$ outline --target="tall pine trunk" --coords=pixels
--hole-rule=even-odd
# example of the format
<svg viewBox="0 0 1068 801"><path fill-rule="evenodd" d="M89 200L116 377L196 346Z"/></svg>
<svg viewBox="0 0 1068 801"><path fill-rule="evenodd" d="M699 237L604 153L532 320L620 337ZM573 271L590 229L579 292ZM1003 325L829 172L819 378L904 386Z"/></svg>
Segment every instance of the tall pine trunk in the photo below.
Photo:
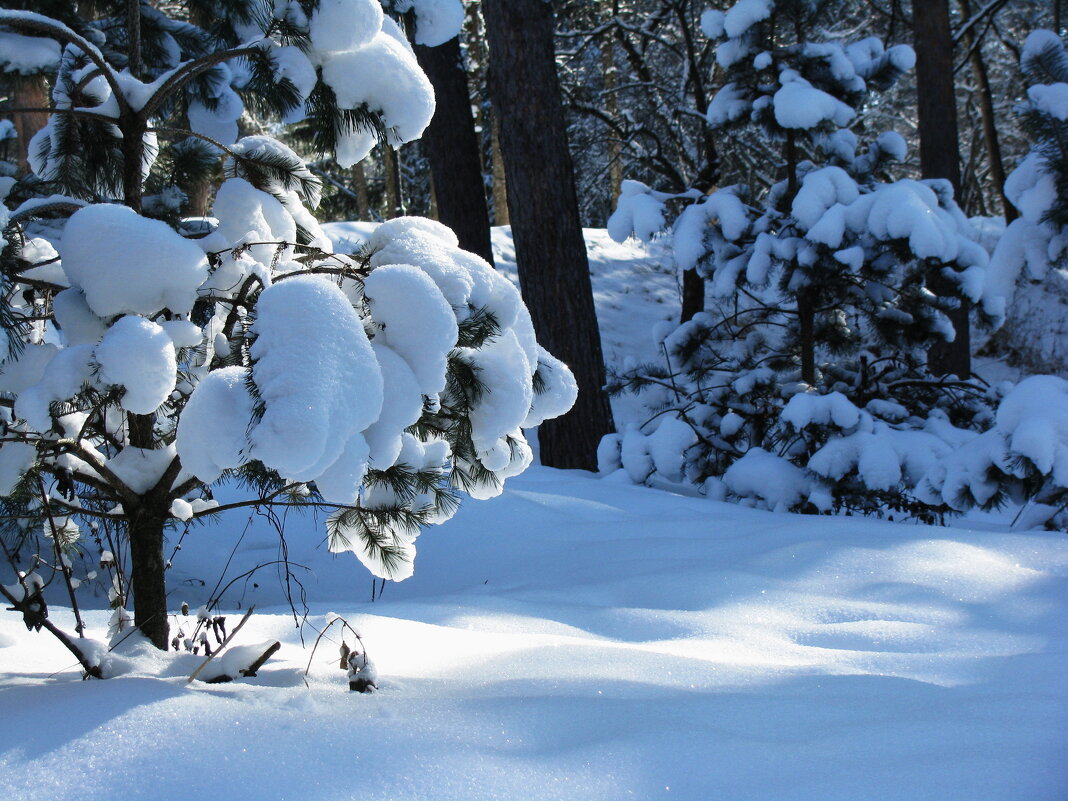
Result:
<svg viewBox="0 0 1068 801"><path fill-rule="evenodd" d="M1006 224L1010 223L1020 215L1006 194L1005 187L1006 176L1001 152L992 93L987 67L982 55L982 48L977 44L974 29L968 29L963 38L964 45L971 54L970 59L973 75L979 93L977 93L990 172L990 179L994 185L999 198ZM972 10L970 0L958 0L960 7L965 19L971 18Z"/></svg>
<svg viewBox="0 0 1068 801"><path fill-rule="evenodd" d="M950 180L958 197L961 185L953 63L953 43L950 29L948 0L915 0L912 4L916 58L916 75L921 171L923 178L941 178ZM953 374L966 379L971 373L969 310L963 302L960 307L947 313L956 334L954 342L934 344L929 351L928 361L931 371L937 375ZM929 277L928 286L938 296L954 295L954 288L935 268Z"/></svg>
<svg viewBox="0 0 1068 801"><path fill-rule="evenodd" d="M605 375L584 240L582 234L555 61L552 6L542 0L483 0L490 52L491 95L500 116L500 136L509 196L509 207L522 293L531 314L540 343L571 367L579 386L579 399L570 413L539 427L542 464L564 468L596 469L596 450L601 438L614 430L605 386Z"/></svg>
<svg viewBox="0 0 1068 801"><path fill-rule="evenodd" d="M458 36L434 48L415 44L414 49L420 65L434 86L436 101L435 113L420 142L429 159L438 219L456 233L461 247L479 255L493 264L489 219L468 83Z"/></svg>

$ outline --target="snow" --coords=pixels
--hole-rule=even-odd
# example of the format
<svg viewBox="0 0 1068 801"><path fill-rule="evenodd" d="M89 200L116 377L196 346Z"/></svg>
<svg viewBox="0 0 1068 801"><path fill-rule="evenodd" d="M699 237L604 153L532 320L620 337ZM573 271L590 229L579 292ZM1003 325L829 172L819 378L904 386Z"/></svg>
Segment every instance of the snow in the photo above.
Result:
<svg viewBox="0 0 1068 801"><path fill-rule="evenodd" d="M0 31L0 64L5 72L23 75L34 75L42 72L55 70L59 64L61 48L55 40L39 36L27 36L6 31Z"/></svg>
<svg viewBox="0 0 1068 801"><path fill-rule="evenodd" d="M106 466L128 487L133 491L140 494L146 493L156 485L172 462L176 455L174 445L159 449L145 449L133 447L125 447L115 456L106 462Z"/></svg>
<svg viewBox="0 0 1068 801"><path fill-rule="evenodd" d="M823 91L814 87L797 73L787 69L782 72L779 79L782 86L773 95L773 107L776 121L781 127L795 129L807 129L814 128L825 122L832 122L838 126L846 126L855 116L854 110L844 103Z"/></svg>
<svg viewBox="0 0 1068 801"><path fill-rule="evenodd" d="M381 5L375 0L321 0L309 21L309 31L313 49L320 51L349 51L368 45L381 28L383 16Z"/></svg>
<svg viewBox="0 0 1068 801"><path fill-rule="evenodd" d="M447 358L458 336L456 318L451 307L432 279L417 267L403 264L378 266L364 281L364 290L369 302L373 319L383 328L374 338L389 347L406 361L414 375L420 392L427 395L441 392L445 385Z"/></svg>
<svg viewBox="0 0 1068 801"><path fill-rule="evenodd" d="M754 25L770 16L774 7L774 0L739 0L727 11L723 21L723 30L726 36L732 39L742 36Z"/></svg>
<svg viewBox="0 0 1068 801"><path fill-rule="evenodd" d="M818 394L814 393L799 393L790 398L783 410L781 419L793 426L796 431L811 425L833 425L842 429L852 428L860 421L860 412L846 396L839 392L832 392L825 395Z"/></svg>
<svg viewBox="0 0 1068 801"><path fill-rule="evenodd" d="M762 505L773 510L784 510L795 506L812 492L812 482L801 469L783 458L754 446L729 467L722 480L731 493L741 498L757 498Z"/></svg>
<svg viewBox="0 0 1068 801"><path fill-rule="evenodd" d="M1062 747L1067 740L1068 552L1062 533L1011 533L1005 525L984 520L984 530L896 524L876 520L764 512L572 472L536 467L509 481L498 498L464 507L456 518L418 539L420 570L373 603L357 560L325 553L320 520L291 514L286 535L289 559L311 602L303 646L271 566L229 587L220 609L231 625L251 603L258 606L222 666L279 639L283 648L255 677L222 686L185 682L203 656L158 654L127 643L106 656L122 675L104 682L82 682L69 654L46 634L28 633L16 613L0 614L0 717L19 723L0 739L0 794L9 799L176 799L188 796L189 765L214 761L212 797L513 800L535 792L551 800L685 799L939 801L1054 801L1068 794ZM602 231L587 231L596 300L610 360L655 359L652 324L678 312L675 274L660 245L616 244ZM240 539L223 583L279 554L278 533L251 510L225 514L217 525L190 528L169 572L173 607L203 604ZM225 367L204 377L188 403L177 445L205 458L225 450L239 460L252 407L243 370ZM312 657L309 644L338 613L358 630L377 668L379 693L351 694L338 664L339 626L333 626ZM769 453L733 477L736 493L774 507L791 491L819 500L819 488L781 470L786 462ZM223 486L213 502L197 498L171 508L176 518L245 496ZM102 595L85 612L91 636L99 642L111 614ZM514 276L510 232L497 228L493 245L505 275ZM156 467L123 472L149 481L170 454L129 450L130 462L154 460ZM338 238L367 239L366 225L327 226ZM73 628L61 594L49 606L58 623ZM616 401L617 421L633 420L625 399ZM395 424L415 412L411 391ZM380 342L371 347L380 366L387 362ZM418 458L407 439L402 460ZM649 437L634 439L649 458Z"/></svg>
<svg viewBox="0 0 1068 801"><path fill-rule="evenodd" d="M10 442L0 445L0 491L6 496L13 491L21 477L33 464L36 460L36 449L30 444L19 442Z"/></svg>
<svg viewBox="0 0 1068 801"><path fill-rule="evenodd" d="M361 321L342 291L329 281L313 276L298 276L269 287L261 295L253 331L256 337L250 352L253 360L252 377L265 407L263 415L249 434L253 457L293 480L313 480L343 454L350 438L377 420L382 407L382 376Z"/></svg>
<svg viewBox="0 0 1068 801"><path fill-rule="evenodd" d="M416 44L431 47L436 47L459 35L464 21L464 8L461 0L405 0L393 3L396 10L402 14L410 8L414 10L416 19L415 40Z"/></svg>
<svg viewBox="0 0 1068 801"><path fill-rule="evenodd" d="M50 411L51 403L72 398L90 378L92 349L88 344L61 349L47 362L38 381L19 392L14 408L17 416L25 420L38 432L47 432L52 426Z"/></svg>
<svg viewBox="0 0 1068 801"><path fill-rule="evenodd" d="M632 234L643 242L648 243L656 233L660 232L665 227L664 206L663 201L655 196L650 187L642 182L628 179L622 182L620 196L615 210L607 222L608 233L616 242L623 242Z"/></svg>
<svg viewBox="0 0 1068 801"><path fill-rule="evenodd" d="M1028 88L1028 98L1037 110L1054 118L1063 121L1068 120L1068 83L1057 83L1049 85L1036 85Z"/></svg>
<svg viewBox="0 0 1068 801"><path fill-rule="evenodd" d="M247 386L248 371L240 367L227 367L213 371L201 380L189 398L178 425L176 440L177 451L185 469L205 483L213 482L227 469L238 467L248 461L248 443L246 435L253 413L253 400Z"/></svg>
<svg viewBox="0 0 1068 801"><path fill-rule="evenodd" d="M162 327L154 322L137 316L128 315L119 319L108 329L95 352L95 358L100 367L99 379L105 384L123 387L125 391L120 401L123 408L135 414L148 414L156 410L175 389L177 367L174 343ZM72 350L68 347L60 356Z"/></svg>
<svg viewBox="0 0 1068 801"><path fill-rule="evenodd" d="M202 250L193 242L185 239L163 222L142 217L128 207L108 204L96 204L79 209L67 222L59 248L63 268L72 285L83 290L87 305L101 319L123 314L151 315L165 308L180 314L189 312L196 297L195 292L207 276L207 261Z"/></svg>
<svg viewBox="0 0 1068 801"><path fill-rule="evenodd" d="M418 138L429 123L435 108L433 88L409 49L386 32L379 32L370 42L359 49L327 55L322 66L322 79L335 91L339 108L354 109L363 106L380 113L385 127L390 130L390 144L398 144ZM351 80L352 75L360 76L360 80Z"/></svg>

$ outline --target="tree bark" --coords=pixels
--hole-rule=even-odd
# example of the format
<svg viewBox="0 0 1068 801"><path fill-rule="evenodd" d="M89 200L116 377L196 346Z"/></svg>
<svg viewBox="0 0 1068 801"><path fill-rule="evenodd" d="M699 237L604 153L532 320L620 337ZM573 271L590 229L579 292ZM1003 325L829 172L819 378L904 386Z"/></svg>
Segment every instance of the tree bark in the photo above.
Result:
<svg viewBox="0 0 1068 801"><path fill-rule="evenodd" d="M914 41L916 54L916 76L921 173L924 178L941 178L949 180L958 196L961 185L955 93L953 74L953 43L950 29L948 0L913 0ZM971 375L969 312L966 303L947 314L956 332L954 342L934 345L929 351L928 366L935 375L953 374L965 379ZM934 270L928 282L929 289L937 295L952 294L952 287Z"/></svg>
<svg viewBox="0 0 1068 801"><path fill-rule="evenodd" d="M165 511L145 508L132 511L129 515L127 531L130 549L130 577L133 600L135 625L158 649L167 650L169 629L166 598L164 544Z"/></svg>
<svg viewBox="0 0 1068 801"><path fill-rule="evenodd" d="M499 111L495 108L491 110L491 144L492 176L492 195L494 215L494 224L498 226L506 226L511 225L508 204L507 181L505 171L504 161L501 152Z"/></svg>
<svg viewBox="0 0 1068 801"><path fill-rule="evenodd" d="M418 62L433 84L436 98L436 111L420 142L429 159L438 220L456 232L461 248L476 253L492 264L493 256L491 244L489 218L481 169L478 141L475 134L470 95L458 36L437 47L414 46Z"/></svg>
<svg viewBox="0 0 1068 801"><path fill-rule="evenodd" d="M387 219L391 219L404 216L405 212L403 201L399 153L386 143L382 143L383 167L385 174L386 199L387 205L386 215Z"/></svg>
<svg viewBox="0 0 1068 801"><path fill-rule="evenodd" d="M697 314L704 311L705 297L705 280L697 272L696 268L692 268L682 271L682 298L680 322L684 323L690 320Z"/></svg>
<svg viewBox="0 0 1068 801"><path fill-rule="evenodd" d="M554 467L596 470L596 449L602 437L613 431L611 411L604 388L605 375L585 245L583 238L555 62L552 6L543 0L483 0L490 52L490 88L495 107L500 113L500 133L521 288L541 344L571 367L579 386L578 402L569 414L540 426L541 463Z"/></svg>
<svg viewBox="0 0 1068 801"><path fill-rule="evenodd" d="M963 38L963 43L971 54L970 58L972 70L978 90L978 98L990 171L990 179L994 184L1000 200L1006 224L1010 223L1018 217L1019 213L1009 199L1005 191L1006 176L1002 158L996 122L996 118L988 72L980 47L976 45L974 29L968 29ZM958 0L965 19L971 18L972 11L969 0Z"/></svg>
<svg viewBox="0 0 1068 801"><path fill-rule="evenodd" d="M11 106L17 108L48 108L50 104L47 79L41 75L22 76L15 73L12 78ZM39 113L18 113L11 116L18 138L18 166L21 175L29 172L28 156L30 140L47 124L49 116L47 112Z"/></svg>

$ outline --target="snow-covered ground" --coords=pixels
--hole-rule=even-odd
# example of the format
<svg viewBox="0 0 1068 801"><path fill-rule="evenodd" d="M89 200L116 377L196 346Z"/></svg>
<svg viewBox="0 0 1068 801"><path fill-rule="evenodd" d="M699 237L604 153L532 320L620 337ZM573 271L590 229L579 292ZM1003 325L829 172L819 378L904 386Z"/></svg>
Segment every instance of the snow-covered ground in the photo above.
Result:
<svg viewBox="0 0 1068 801"><path fill-rule="evenodd" d="M126 676L82 683L69 655L48 634L27 633L16 614L0 615L0 799L276 799L465 801L671 799L742 801L1062 801L1068 797L1068 544L1061 534L1000 531L988 520L982 531L761 512L581 474L533 467L492 501L469 502L452 521L421 536L415 574L370 603L371 578L352 555L329 555L320 521L292 517L285 528L293 575L308 592L308 625L296 629L274 564L241 579L246 569L280 558L279 536L264 516L233 511L219 526L190 529L172 563L172 606L200 604L217 584L237 579L224 596L230 626L250 603L258 605L237 643L279 639L284 646L256 678L225 685L186 684L199 657L129 652ZM654 356L650 327L675 312L675 280L637 245L615 245L601 232L587 232L608 359ZM320 644L304 683L312 642L334 612L359 629L380 674L378 694L351 694L338 664L336 624ZM108 612L90 611L91 634L102 638ZM505 231L494 233L506 269L511 246ZM619 421L632 420L633 407L615 406ZM69 624L69 612L53 608L54 618Z"/></svg>

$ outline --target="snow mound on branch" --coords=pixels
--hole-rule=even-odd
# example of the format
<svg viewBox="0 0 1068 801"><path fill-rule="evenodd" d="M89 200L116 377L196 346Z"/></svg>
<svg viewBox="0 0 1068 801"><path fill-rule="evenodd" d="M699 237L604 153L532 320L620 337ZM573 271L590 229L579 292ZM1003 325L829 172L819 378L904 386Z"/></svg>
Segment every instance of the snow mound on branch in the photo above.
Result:
<svg viewBox="0 0 1068 801"><path fill-rule="evenodd" d="M184 468L204 482L210 483L218 479L225 470L238 467L248 461L249 445L246 434L253 416L254 402L248 388L249 371L241 367L226 367L211 372L200 381L188 400L177 428L176 447Z"/></svg>
<svg viewBox="0 0 1068 801"><path fill-rule="evenodd" d="M51 427L50 405L54 402L72 398L91 377L92 346L80 345L59 350L45 365L39 381L21 391L15 403L15 414L24 419L36 430L43 433Z"/></svg>
<svg viewBox="0 0 1068 801"><path fill-rule="evenodd" d="M416 266L396 264L376 268L364 281L364 291L370 305L372 316L382 328L375 338L391 348L405 360L416 377L420 391L425 395L443 391L445 385L448 353L456 343L458 333L456 318L453 311L433 280Z"/></svg>
<svg viewBox="0 0 1068 801"><path fill-rule="evenodd" d="M196 291L207 275L208 265L203 251L193 242L182 237L163 222L142 217L128 207L109 204L96 204L79 209L67 222L59 248L63 268L72 285L83 289L89 308L99 317L106 318L122 314L151 315L165 308L180 314L189 313L196 298Z"/></svg>
<svg viewBox="0 0 1068 801"><path fill-rule="evenodd" d="M322 66L322 79L334 90L339 107L345 109L367 108L381 114L383 123L389 131L388 142L394 145L414 140L421 136L433 116L435 105L433 88L409 48L382 30L368 43L358 49L327 55Z"/></svg>
<svg viewBox="0 0 1068 801"><path fill-rule="evenodd" d="M1068 486L1068 381L1054 376L1040 375L1029 377L1020 382L1002 401L996 414L996 429L1005 436L1011 452L1027 459L1043 474L1051 474L1059 486Z"/></svg>
<svg viewBox="0 0 1068 801"><path fill-rule="evenodd" d="M571 409L577 399L578 393L577 383L570 369L562 362L539 345L537 361L537 376L540 384L534 394L530 410L522 424L522 428L531 428L539 425L545 420L555 418L564 414Z"/></svg>
<svg viewBox="0 0 1068 801"><path fill-rule="evenodd" d="M860 419L860 410L841 392L833 392L825 395L813 393L800 393L790 398L783 410L781 419L798 430L811 425L832 425L844 429L856 426Z"/></svg>
<svg viewBox="0 0 1068 801"><path fill-rule="evenodd" d="M123 408L135 414L148 414L156 410L175 389L177 368L174 344L167 332L159 324L137 316L125 316L117 321L109 328L94 353L100 368L99 378L103 383L126 388L120 402ZM68 348L60 356L74 349Z"/></svg>
<svg viewBox="0 0 1068 801"><path fill-rule="evenodd" d="M342 455L350 438L374 422L382 409L382 376L361 320L346 297L333 283L314 276L300 276L269 287L260 296L253 331L256 337L249 353L253 359L252 376L264 406L263 416L250 433L252 455L287 478L302 481L314 479Z"/></svg>
<svg viewBox="0 0 1068 801"><path fill-rule="evenodd" d="M400 453L402 431L418 421L423 409L423 396L415 375L407 361L376 338L371 346L383 375L383 401L381 413L377 421L363 432L369 446L369 458L371 465L377 469L386 469L394 464Z"/></svg>
<svg viewBox="0 0 1068 801"><path fill-rule="evenodd" d="M106 324L88 307L83 290L76 288L70 288L57 293L53 299L53 310L65 345L94 344L100 341L106 330Z"/></svg>
<svg viewBox="0 0 1068 801"><path fill-rule="evenodd" d="M0 63L4 72L25 75L34 75L46 71L51 71L57 68L60 60L61 50L59 43L53 39L37 36L26 36L3 30L0 34Z"/></svg>
<svg viewBox="0 0 1068 801"><path fill-rule="evenodd" d="M781 87L773 97L775 119L783 128L802 129L814 128L825 122L831 122L840 127L848 125L856 115L853 109L841 101L821 90L814 87L794 70L786 69L780 76Z"/></svg>
<svg viewBox="0 0 1068 801"><path fill-rule="evenodd" d="M370 43L382 26L383 12L380 3L375 0L321 0L309 21L309 30L312 46L315 50L327 52L346 51L354 50Z"/></svg>
<svg viewBox="0 0 1068 801"><path fill-rule="evenodd" d="M774 7L774 0L738 0L726 13L722 21L722 29L726 36L733 39L742 36L754 25L770 16ZM710 19L708 24L715 30L716 22Z"/></svg>
<svg viewBox="0 0 1068 801"><path fill-rule="evenodd" d="M612 239L622 244L632 234L646 244L665 226L664 207L663 201L654 196L650 187L639 181L627 179L622 182L620 196L615 210L609 218L607 224L607 230Z"/></svg>
<svg viewBox="0 0 1068 801"><path fill-rule="evenodd" d="M394 8L401 13L413 8L416 19L415 44L430 47L436 47L459 35L464 21L464 8L460 0L403 0L403 2L395 2Z"/></svg>
<svg viewBox="0 0 1068 801"><path fill-rule="evenodd" d="M749 450L737 461L732 464L723 475L723 482L730 492L755 504L772 510L785 511L795 507L805 498L811 498L814 492L813 481L804 471L783 458L757 447Z"/></svg>
<svg viewBox="0 0 1068 801"><path fill-rule="evenodd" d="M125 447L115 456L106 462L106 466L128 487L136 493L142 494L147 492L158 483L176 455L176 450L173 444L160 449L146 449L131 447Z"/></svg>

